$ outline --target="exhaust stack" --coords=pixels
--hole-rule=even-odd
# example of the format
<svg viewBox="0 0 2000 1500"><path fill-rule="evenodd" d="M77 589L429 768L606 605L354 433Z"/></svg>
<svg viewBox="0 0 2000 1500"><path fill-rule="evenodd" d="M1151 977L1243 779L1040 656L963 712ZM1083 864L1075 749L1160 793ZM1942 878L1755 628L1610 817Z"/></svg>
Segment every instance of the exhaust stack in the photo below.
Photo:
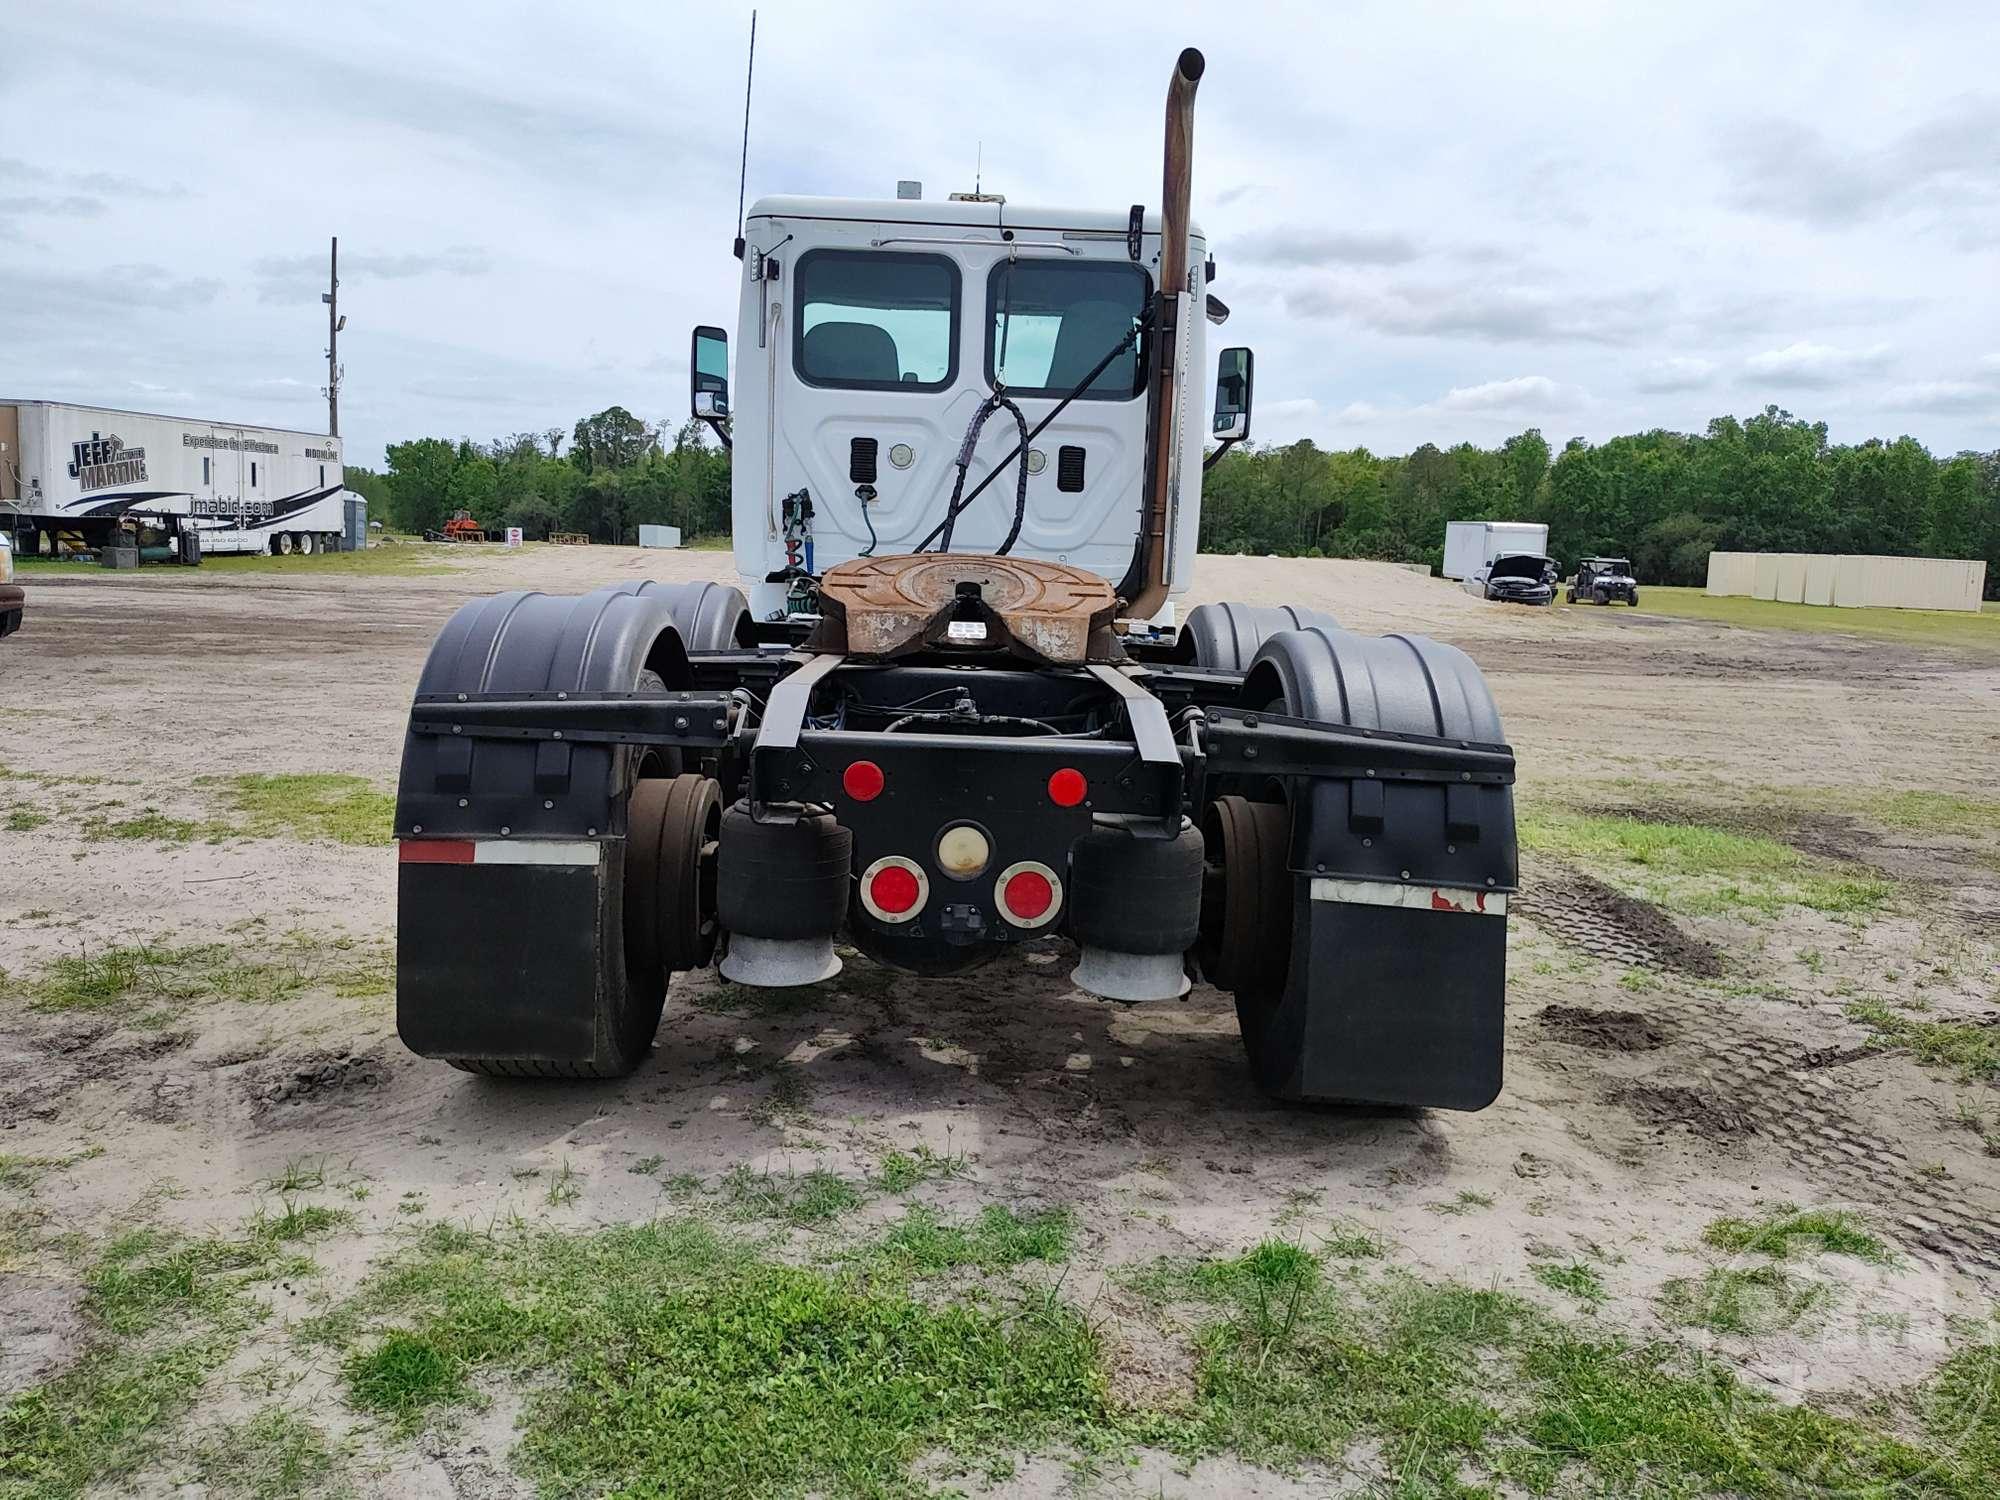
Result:
<svg viewBox="0 0 2000 1500"><path fill-rule="evenodd" d="M1179 357L1187 298L1193 109L1196 90L1205 68L1205 59L1197 48L1182 50L1170 81L1166 100L1161 230L1162 244L1157 296L1147 472L1138 553L1122 592L1133 588L1125 614L1132 620L1150 620L1166 602L1170 520L1178 478L1184 376Z"/></svg>

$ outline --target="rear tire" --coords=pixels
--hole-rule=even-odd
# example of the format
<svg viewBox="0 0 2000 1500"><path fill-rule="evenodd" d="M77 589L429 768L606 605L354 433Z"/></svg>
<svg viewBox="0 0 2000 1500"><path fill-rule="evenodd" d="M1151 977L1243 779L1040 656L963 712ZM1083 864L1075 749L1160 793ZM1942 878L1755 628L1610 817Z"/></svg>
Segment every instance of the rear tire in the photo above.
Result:
<svg viewBox="0 0 2000 1500"><path fill-rule="evenodd" d="M280 533L273 536L271 546L274 555L289 556L293 550L293 539L290 533Z"/></svg>

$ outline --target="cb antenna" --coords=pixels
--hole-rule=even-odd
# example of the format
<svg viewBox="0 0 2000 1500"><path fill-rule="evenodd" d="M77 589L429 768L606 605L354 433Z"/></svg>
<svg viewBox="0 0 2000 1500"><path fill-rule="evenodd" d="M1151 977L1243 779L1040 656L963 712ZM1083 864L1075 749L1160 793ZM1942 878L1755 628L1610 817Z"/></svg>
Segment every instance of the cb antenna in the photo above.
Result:
<svg viewBox="0 0 2000 1500"><path fill-rule="evenodd" d="M754 61L757 11L753 9L751 19L748 61L746 68L746 81L742 151L739 168L739 197L736 235L734 241L734 255L740 260L745 252L745 239L743 235L743 217L745 189L747 178L747 153L749 137L752 84L754 79Z"/></svg>

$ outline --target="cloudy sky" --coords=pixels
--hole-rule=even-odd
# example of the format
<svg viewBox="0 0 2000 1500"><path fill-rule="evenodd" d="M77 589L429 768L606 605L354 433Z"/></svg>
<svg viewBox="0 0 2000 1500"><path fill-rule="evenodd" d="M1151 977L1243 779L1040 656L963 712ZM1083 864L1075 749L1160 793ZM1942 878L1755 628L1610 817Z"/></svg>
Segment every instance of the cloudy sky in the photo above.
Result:
<svg viewBox="0 0 2000 1500"><path fill-rule="evenodd" d="M884 195L914 176L934 195L969 186L982 141L986 185L1016 202L1116 208L1158 198L1160 101L1176 49L1199 44L1210 59L1197 110L1195 204L1220 263L1231 337L1259 350L1258 437L1400 452L1424 440L1491 442L1533 424L1557 443L1782 404L1848 440L1909 432L1939 451L2000 446L2000 6L1972 3L1374 5L809 5L762 3L749 192ZM0 393L310 428L323 425L324 261L329 234L342 237L344 427L350 461L376 463L389 440L548 429L617 401L655 421L684 415L688 328L734 318L734 211L748 5L710 4L138 5L6 0L0 64Z"/></svg>

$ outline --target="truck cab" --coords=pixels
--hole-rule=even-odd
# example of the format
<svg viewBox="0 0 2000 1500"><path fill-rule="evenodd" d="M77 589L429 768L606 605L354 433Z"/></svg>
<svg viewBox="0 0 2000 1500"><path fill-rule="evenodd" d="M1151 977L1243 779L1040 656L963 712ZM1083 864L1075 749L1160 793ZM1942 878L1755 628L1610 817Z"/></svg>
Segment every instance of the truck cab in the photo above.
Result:
<svg viewBox="0 0 2000 1500"><path fill-rule="evenodd" d="M938 550L996 553L1020 521L1010 555L1078 567L1116 582L1128 571L1139 527L1147 468L1148 340L1139 335L1162 261L1160 214L1015 207L992 197L943 201L768 197L755 201L745 222L734 377L722 329L696 329L690 363L693 411L732 444L734 561L757 619L780 620L798 604L794 581L852 559ZM1249 431L1249 351L1229 350L1215 416L1178 425L1167 569L1168 601L1153 623L1170 630L1193 573L1204 436L1239 442ZM1221 303L1205 297L1207 315L1183 319L1175 357L1187 371L1205 370L1207 324L1227 316ZM1204 291L1213 271L1201 229L1187 232L1190 291ZM955 488L965 495L994 480L945 532L939 530ZM973 417L996 394L1012 402L1020 417L1002 407L969 439ZM1024 427L1035 433L1025 455L1025 492L1014 458Z"/></svg>

